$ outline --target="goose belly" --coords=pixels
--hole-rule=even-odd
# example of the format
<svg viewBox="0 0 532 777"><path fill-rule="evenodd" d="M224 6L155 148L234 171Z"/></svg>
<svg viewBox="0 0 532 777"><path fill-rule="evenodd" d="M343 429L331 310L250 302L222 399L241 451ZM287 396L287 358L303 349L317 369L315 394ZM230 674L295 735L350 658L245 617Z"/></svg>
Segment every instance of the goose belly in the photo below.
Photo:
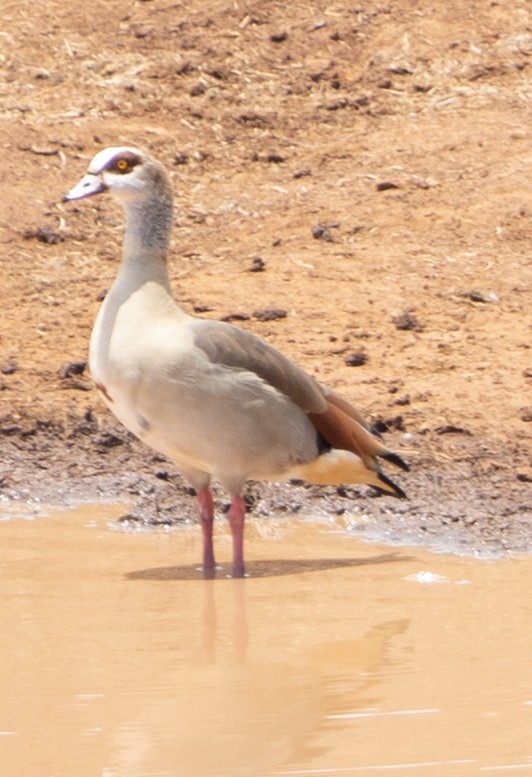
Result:
<svg viewBox="0 0 532 777"><path fill-rule="evenodd" d="M125 427L152 448L174 461L178 468L200 470L219 477L226 473L237 474L243 478L260 478L277 474L295 464L310 460L317 455L316 433L306 414L287 397L254 376L244 375L217 375L200 373L196 370L191 373L184 364L181 374L139 376L130 374L110 381L108 387L100 391L107 406Z"/></svg>

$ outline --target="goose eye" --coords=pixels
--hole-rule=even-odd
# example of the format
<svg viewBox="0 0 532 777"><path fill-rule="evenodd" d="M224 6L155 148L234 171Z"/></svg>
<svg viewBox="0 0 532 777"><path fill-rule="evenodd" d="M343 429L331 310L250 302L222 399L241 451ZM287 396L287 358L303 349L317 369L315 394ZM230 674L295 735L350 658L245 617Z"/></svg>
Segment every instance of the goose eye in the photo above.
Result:
<svg viewBox="0 0 532 777"><path fill-rule="evenodd" d="M119 159L116 163L116 168L118 172L124 173L128 171L130 167L130 165L128 161L124 159Z"/></svg>

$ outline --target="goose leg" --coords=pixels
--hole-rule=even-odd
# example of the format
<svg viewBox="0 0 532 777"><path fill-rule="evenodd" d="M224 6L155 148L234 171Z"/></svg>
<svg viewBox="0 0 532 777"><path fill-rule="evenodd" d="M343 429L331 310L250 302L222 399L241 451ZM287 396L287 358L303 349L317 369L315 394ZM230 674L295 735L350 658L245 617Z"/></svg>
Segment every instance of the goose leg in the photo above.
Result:
<svg viewBox="0 0 532 777"><path fill-rule="evenodd" d="M215 562L213 546L213 531L214 507L212 495L209 487L205 486L197 491L197 497L199 508L199 515L203 536L203 567L204 571L214 570Z"/></svg>
<svg viewBox="0 0 532 777"><path fill-rule="evenodd" d="M245 571L243 553L244 525L245 515L246 509L245 502L242 496L238 495L231 498L231 505L228 514L228 518L232 535L233 549L233 555L232 578L241 578L245 576Z"/></svg>

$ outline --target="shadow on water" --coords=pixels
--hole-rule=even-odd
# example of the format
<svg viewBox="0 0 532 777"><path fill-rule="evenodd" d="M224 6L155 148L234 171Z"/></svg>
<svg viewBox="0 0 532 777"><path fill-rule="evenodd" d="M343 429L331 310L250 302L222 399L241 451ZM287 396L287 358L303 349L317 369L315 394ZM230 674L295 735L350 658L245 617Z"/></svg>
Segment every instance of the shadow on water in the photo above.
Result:
<svg viewBox="0 0 532 777"><path fill-rule="evenodd" d="M246 563L247 572L246 577L253 578L265 578L332 570L332 569L383 564L410 561L412 557L396 552L378 555L368 558L297 559L256 560ZM192 564L188 565L161 567L139 570L128 573L125 577L130 580L176 581L206 579L230 579L230 567L218 567L213 571L206 573L198 566Z"/></svg>

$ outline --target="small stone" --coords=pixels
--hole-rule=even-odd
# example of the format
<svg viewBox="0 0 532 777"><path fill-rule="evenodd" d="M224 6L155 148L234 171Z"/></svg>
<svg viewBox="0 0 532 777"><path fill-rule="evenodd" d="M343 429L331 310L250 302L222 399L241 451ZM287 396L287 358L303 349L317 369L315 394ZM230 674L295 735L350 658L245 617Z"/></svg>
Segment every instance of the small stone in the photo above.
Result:
<svg viewBox="0 0 532 777"><path fill-rule="evenodd" d="M418 332L423 331L423 327L415 316L409 311L406 311L393 319L395 325L398 330L410 331L414 331Z"/></svg>
<svg viewBox="0 0 532 777"><path fill-rule="evenodd" d="M60 243L64 237L47 225L44 225L33 228L26 229L23 233L23 238L27 240L32 239L36 239L40 242L50 245Z"/></svg>
<svg viewBox="0 0 532 777"><path fill-rule="evenodd" d="M520 420L524 421L525 422L531 422L532 420L532 407L528 406L524 407L522 407L520 411Z"/></svg>
<svg viewBox="0 0 532 777"><path fill-rule="evenodd" d="M347 98L343 97L336 100L333 100L323 105L324 109L332 112L336 111L341 110L349 106L349 102Z"/></svg>
<svg viewBox="0 0 532 777"><path fill-rule="evenodd" d="M53 156L58 154L58 149L53 147L48 147L30 146L29 149L33 154L44 156Z"/></svg>
<svg viewBox="0 0 532 777"><path fill-rule="evenodd" d="M193 308L194 312L200 314L209 312L213 310L212 306L206 305L194 305Z"/></svg>
<svg viewBox="0 0 532 777"><path fill-rule="evenodd" d="M250 319L249 315L245 313L231 312L221 317L220 321L221 320L225 322L240 321L246 321Z"/></svg>
<svg viewBox="0 0 532 777"><path fill-rule="evenodd" d="M14 373L18 370L18 366L15 360L10 360L3 363L1 370L2 374L6 375L10 375Z"/></svg>
<svg viewBox="0 0 532 777"><path fill-rule="evenodd" d="M379 434L385 433L391 429L394 429L398 431L405 431L403 416L397 414L397 416L387 419L379 417L372 423L371 428L374 433Z"/></svg>
<svg viewBox="0 0 532 777"><path fill-rule="evenodd" d="M387 69L392 73L398 75L412 75L412 70L408 66L404 65L394 64L396 65L392 65Z"/></svg>
<svg viewBox="0 0 532 777"><path fill-rule="evenodd" d="M101 449L108 449L116 447L124 444L124 439L113 433L108 431L104 431L97 437L93 441L94 445Z"/></svg>
<svg viewBox="0 0 532 777"><path fill-rule="evenodd" d="M312 227L312 234L315 239L319 239L323 240L327 242L332 242L333 239L330 230L325 226L321 224L318 224Z"/></svg>
<svg viewBox="0 0 532 777"><path fill-rule="evenodd" d="M199 82L193 86L189 91L189 95L193 97L198 96L200 96L204 94L206 90L206 85L201 82Z"/></svg>
<svg viewBox="0 0 532 777"><path fill-rule="evenodd" d="M435 429L435 432L440 435L445 434L462 434L470 436L473 434L467 429L453 424L446 424Z"/></svg>
<svg viewBox="0 0 532 777"><path fill-rule="evenodd" d="M271 321L286 318L287 316L287 311L283 309L273 308L266 308L266 309L254 311L253 316L256 320L263 321Z"/></svg>
<svg viewBox="0 0 532 777"><path fill-rule="evenodd" d="M293 177L296 180L307 176L311 176L312 174L310 169L309 168L305 168L294 172Z"/></svg>
<svg viewBox="0 0 532 777"><path fill-rule="evenodd" d="M400 187L399 185L393 182L389 181L381 181L383 182L378 182L376 185L376 190L379 192L388 190L399 189Z"/></svg>
<svg viewBox="0 0 532 777"><path fill-rule="evenodd" d="M410 405L411 401L409 396L407 394L406 396L397 398L394 402L395 405L401 406L405 406Z"/></svg>
<svg viewBox="0 0 532 777"><path fill-rule="evenodd" d="M249 272L263 272L266 268L266 264L265 260L260 257L256 256L252 258L251 266L248 269Z"/></svg>
<svg viewBox="0 0 532 777"><path fill-rule="evenodd" d="M358 352L354 352L347 356L344 361L347 366L361 366L368 361L368 355L364 352L360 351Z"/></svg>
<svg viewBox="0 0 532 777"><path fill-rule="evenodd" d="M492 302L498 302L498 297L495 293L491 292L486 292L476 289L472 289L472 290L459 293L459 297L460 296L473 302L487 303Z"/></svg>
<svg viewBox="0 0 532 777"><path fill-rule="evenodd" d="M340 224L338 223L332 223L326 224L318 223L312 227L312 234L315 239L319 239L323 240L327 242L332 242L333 240L331 229L339 228Z"/></svg>
<svg viewBox="0 0 532 777"><path fill-rule="evenodd" d="M276 153L268 153L265 158L266 162L276 164L280 164L284 162L285 161L285 157L280 154Z"/></svg>
<svg viewBox="0 0 532 777"><path fill-rule="evenodd" d="M0 435L11 436L18 434L22 430L21 426L15 423L0 423Z"/></svg>
<svg viewBox="0 0 532 777"><path fill-rule="evenodd" d="M80 361L76 362L66 362L59 368L58 374L61 379L64 379L72 377L76 375L80 375L84 373L86 366L86 361Z"/></svg>
<svg viewBox="0 0 532 777"><path fill-rule="evenodd" d="M188 154L183 152L180 152L174 156L173 164L177 166L180 166L188 164L189 160L189 158Z"/></svg>

